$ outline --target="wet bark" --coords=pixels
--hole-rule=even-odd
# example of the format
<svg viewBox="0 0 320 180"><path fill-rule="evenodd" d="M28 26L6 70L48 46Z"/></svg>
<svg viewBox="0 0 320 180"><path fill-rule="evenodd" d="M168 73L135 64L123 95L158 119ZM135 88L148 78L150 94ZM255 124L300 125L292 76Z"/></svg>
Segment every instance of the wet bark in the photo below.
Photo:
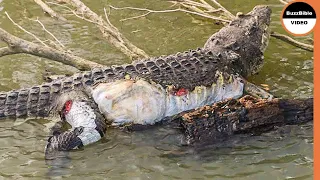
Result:
<svg viewBox="0 0 320 180"><path fill-rule="evenodd" d="M274 100L257 99L250 96L246 96L237 100L229 100L217 103L210 106L205 106L196 110L185 113L182 117L180 121L188 143L190 144L195 143L212 143L226 138L235 134L245 133L258 134L271 130L275 127L278 126L290 124L299 124L314 120L313 119L313 98L305 99L298 99L294 100L290 99L272 99Z"/></svg>

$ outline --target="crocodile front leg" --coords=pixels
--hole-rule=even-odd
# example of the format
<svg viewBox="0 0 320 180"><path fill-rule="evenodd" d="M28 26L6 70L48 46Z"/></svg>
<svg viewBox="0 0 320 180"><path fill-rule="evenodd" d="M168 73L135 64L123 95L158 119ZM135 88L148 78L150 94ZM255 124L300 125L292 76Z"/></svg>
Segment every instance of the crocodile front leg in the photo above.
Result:
<svg viewBox="0 0 320 180"><path fill-rule="evenodd" d="M95 105L88 100L67 100L61 112L61 117L62 121L58 122L52 129L53 131L52 135L48 140L45 151L45 159L55 159L59 155L61 151L67 151L79 148L86 145L96 142L101 139L104 135L106 128L106 124L102 116L93 107ZM70 130L63 132L62 127L62 123L69 123L72 127Z"/></svg>
<svg viewBox="0 0 320 180"><path fill-rule="evenodd" d="M253 84L242 78L242 79L244 82L244 89L245 93L246 93L256 98L262 99L266 99L270 100L274 98L274 96L266 91L260 87L254 84Z"/></svg>

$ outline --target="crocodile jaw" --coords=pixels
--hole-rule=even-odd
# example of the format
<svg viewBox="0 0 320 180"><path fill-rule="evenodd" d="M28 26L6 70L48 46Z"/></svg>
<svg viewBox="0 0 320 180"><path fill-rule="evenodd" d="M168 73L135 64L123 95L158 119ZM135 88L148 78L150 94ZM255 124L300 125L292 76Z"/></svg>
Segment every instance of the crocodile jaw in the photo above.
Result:
<svg viewBox="0 0 320 180"><path fill-rule="evenodd" d="M202 86L196 87L193 91L180 95L170 93L169 88L164 88L159 85L150 83L141 79L136 81L132 80L119 80L115 82L105 83L100 84L92 90L93 99L98 105L100 112L105 116L107 120L112 122L115 125L127 124L127 123L144 125L149 124L153 124L163 119L163 118L172 116L184 111L197 108L199 107L230 98L239 98L243 93L243 83L235 77L232 82L224 84L221 80L209 87Z"/></svg>

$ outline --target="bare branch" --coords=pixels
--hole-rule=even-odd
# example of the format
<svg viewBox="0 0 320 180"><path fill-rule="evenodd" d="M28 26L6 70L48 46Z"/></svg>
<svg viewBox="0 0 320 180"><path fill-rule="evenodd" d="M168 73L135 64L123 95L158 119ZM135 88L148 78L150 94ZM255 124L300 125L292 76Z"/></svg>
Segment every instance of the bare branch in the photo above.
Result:
<svg viewBox="0 0 320 180"><path fill-rule="evenodd" d="M314 46L312 45L306 44L295 40L290 37L283 34L278 33L274 32L273 33L272 31L271 36L286 42L290 44L305 50L312 52L314 51Z"/></svg>
<svg viewBox="0 0 320 180"><path fill-rule="evenodd" d="M105 16L106 19L108 24L112 27L116 28L110 21L108 15L106 11L106 8L104 8L104 12Z"/></svg>
<svg viewBox="0 0 320 180"><path fill-rule="evenodd" d="M210 0L220 8L224 10L223 11L227 13L231 19L234 19L236 17L231 13L219 3L215 0Z"/></svg>
<svg viewBox="0 0 320 180"><path fill-rule="evenodd" d="M204 1L199 0L201 1L201 3L190 0L184 0L178 3L183 4L181 3L187 4L193 6L201 7L206 9L211 8L213 7L211 6Z"/></svg>
<svg viewBox="0 0 320 180"><path fill-rule="evenodd" d="M206 6L206 8L212 8L212 6L204 0L200 0L200 2Z"/></svg>
<svg viewBox="0 0 320 180"><path fill-rule="evenodd" d="M285 5L292 1L293 0L279 0L281 3Z"/></svg>
<svg viewBox="0 0 320 180"><path fill-rule="evenodd" d="M62 21L68 21L65 18L58 14L53 10L45 3L41 0L34 0L34 2L38 4L43 10L45 12L49 14L50 16Z"/></svg>
<svg viewBox="0 0 320 180"><path fill-rule="evenodd" d="M0 53L2 53L2 55L6 55L13 54L24 53L33 55L50 59L59 62L76 67L80 70L88 70L95 67L99 67L103 66L99 64L94 62L89 61L74 55L66 51L60 51L50 47L46 46L41 46L37 44L33 43L17 37L10 34L4 30L0 28L0 40L3 41L8 44L8 47L2 48L0 49Z"/></svg>
<svg viewBox="0 0 320 180"><path fill-rule="evenodd" d="M149 12L145 13L141 15L131 17L122 19L119 21L125 21L135 19L141 18L146 16L150 14L152 12Z"/></svg>
<svg viewBox="0 0 320 180"><path fill-rule="evenodd" d="M281 3L286 5L288 3L283 0L279 0Z"/></svg>
<svg viewBox="0 0 320 180"><path fill-rule="evenodd" d="M32 33L28 31L14 21L13 20L6 11L5 13L6 15L10 21L20 29L30 35L39 42L43 45L47 47L49 46L47 45L40 39L35 35Z"/></svg>
<svg viewBox="0 0 320 180"><path fill-rule="evenodd" d="M191 11L197 12L201 14L206 14L204 15L211 16L199 8L195 6L191 5L188 5L184 3L181 3L181 5L188 9L193 10Z"/></svg>
<svg viewBox="0 0 320 180"><path fill-rule="evenodd" d="M74 15L80 19L84 20L91 23L98 25L101 25L101 23L93 21L83 16L83 14L81 15L79 15L76 11L65 5L60 4L52 2L48 2L49 4L53 4L58 6L63 7L69 10L69 12L70 12L72 13L66 15Z"/></svg>
<svg viewBox="0 0 320 180"><path fill-rule="evenodd" d="M208 3L204 0L200 0L201 3L192 1L193 0L185 0L179 3L184 6L187 4L187 5L191 5L191 7L195 6L200 7L206 9L204 10L203 11L203 12L210 13L214 13L224 11L220 8L216 9L217 8L214 8ZM230 19L232 19L231 17Z"/></svg>
<svg viewBox="0 0 320 180"><path fill-rule="evenodd" d="M204 7L204 9L206 5L202 3L190 0L182 0L178 2L183 3L185 3L193 6Z"/></svg>
<svg viewBox="0 0 320 180"><path fill-rule="evenodd" d="M46 29L42 22L37 18L36 20L33 20L37 22L42 26L43 30L47 32L50 36L54 38L57 43L58 41L58 43L61 48L65 48L65 47L52 33ZM57 46L59 45L54 44Z"/></svg>
<svg viewBox="0 0 320 180"><path fill-rule="evenodd" d="M231 20L235 18L235 16L231 13L229 11L216 1L214 0L210 0L219 8L216 8L214 7L204 0L199 0L200 2L195 1L191 0L179 0L175 1L170 1L175 4L179 4L186 8L199 13L204 14L211 16L213 16L207 13L216 13L218 12L226 18L226 19ZM214 15L213 17L215 17Z"/></svg>

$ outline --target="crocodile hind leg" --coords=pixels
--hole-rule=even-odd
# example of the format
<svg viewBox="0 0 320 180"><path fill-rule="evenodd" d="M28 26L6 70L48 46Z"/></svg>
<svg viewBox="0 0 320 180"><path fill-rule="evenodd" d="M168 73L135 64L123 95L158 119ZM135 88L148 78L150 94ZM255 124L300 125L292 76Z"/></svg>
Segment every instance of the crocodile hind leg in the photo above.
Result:
<svg viewBox="0 0 320 180"><path fill-rule="evenodd" d="M253 84L242 78L242 79L244 83L244 89L245 93L246 93L252 96L260 99L263 98L261 99L266 99L270 100L274 98L274 96L266 91L260 87L254 84Z"/></svg>
<svg viewBox="0 0 320 180"><path fill-rule="evenodd" d="M97 110L94 103L89 100L67 100L61 112L61 119L52 129L52 136L48 140L45 151L45 159L53 159L57 158L62 151L68 151L74 149L80 148L86 145L96 142L101 139L104 135L106 128L106 124L104 119ZM69 123L72 128L67 131L63 131L63 123Z"/></svg>

